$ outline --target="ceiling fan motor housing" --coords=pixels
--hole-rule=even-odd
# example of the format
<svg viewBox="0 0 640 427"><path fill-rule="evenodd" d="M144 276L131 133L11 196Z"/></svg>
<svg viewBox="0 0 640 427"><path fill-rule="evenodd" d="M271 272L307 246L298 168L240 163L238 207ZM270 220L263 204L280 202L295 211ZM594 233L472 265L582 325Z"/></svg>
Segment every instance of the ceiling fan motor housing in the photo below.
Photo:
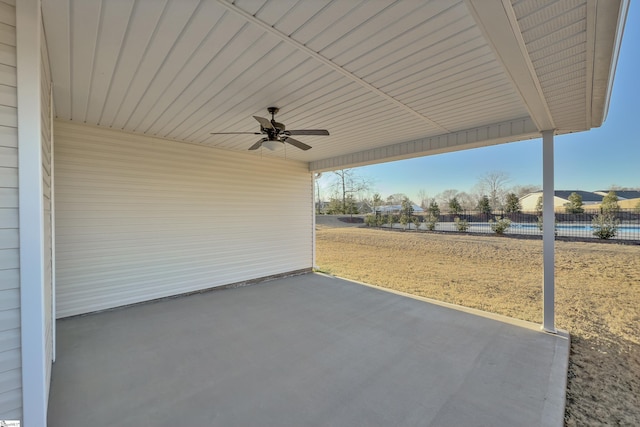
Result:
<svg viewBox="0 0 640 427"><path fill-rule="evenodd" d="M279 112L279 107L268 107L268 111L272 116L270 121L272 125L275 129L275 133L272 129L266 129L270 140L278 137L280 133L284 132L286 128L284 124L275 121L274 115Z"/></svg>
<svg viewBox="0 0 640 427"><path fill-rule="evenodd" d="M284 124L282 123L276 122L275 120L271 120L271 122L274 127L278 132L279 133L284 132L286 128Z"/></svg>

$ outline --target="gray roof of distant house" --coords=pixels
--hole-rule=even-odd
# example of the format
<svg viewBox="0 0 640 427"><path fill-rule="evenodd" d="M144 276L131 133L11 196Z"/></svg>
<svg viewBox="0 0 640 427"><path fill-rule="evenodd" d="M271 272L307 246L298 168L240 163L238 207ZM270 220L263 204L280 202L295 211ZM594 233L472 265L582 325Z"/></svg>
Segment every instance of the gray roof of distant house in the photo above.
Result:
<svg viewBox="0 0 640 427"><path fill-rule="evenodd" d="M614 190L619 199L626 199L624 200L631 199L640 198L640 191L636 190L622 190L620 191ZM607 193L610 191L608 190L599 190L600 192Z"/></svg>
<svg viewBox="0 0 640 427"><path fill-rule="evenodd" d="M603 196L595 193L586 191L578 190L556 190L553 194L557 197L568 200L569 196L574 192L581 196L583 202L602 202ZM530 193L520 198L522 199L531 195L542 195L542 190L537 192Z"/></svg>
<svg viewBox="0 0 640 427"><path fill-rule="evenodd" d="M577 190L558 190L554 192L555 197L556 196L564 199L568 199L571 194L575 192L582 197L582 202L602 202L603 196L592 192Z"/></svg>

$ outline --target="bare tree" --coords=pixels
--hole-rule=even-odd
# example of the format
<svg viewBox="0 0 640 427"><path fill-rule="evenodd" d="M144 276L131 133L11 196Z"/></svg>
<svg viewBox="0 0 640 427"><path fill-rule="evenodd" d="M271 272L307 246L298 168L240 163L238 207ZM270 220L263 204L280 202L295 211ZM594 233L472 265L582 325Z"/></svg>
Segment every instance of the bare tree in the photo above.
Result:
<svg viewBox="0 0 640 427"><path fill-rule="evenodd" d="M429 204L429 200L428 195L425 189L420 189L417 194L418 200L418 202L421 208L425 210L428 208Z"/></svg>
<svg viewBox="0 0 640 427"><path fill-rule="evenodd" d="M447 189L440 193L435 196L436 201L437 200L438 204L441 208L449 206L449 202L453 199L456 198L459 193L459 191L455 189Z"/></svg>
<svg viewBox="0 0 640 427"><path fill-rule="evenodd" d="M468 210L466 211L472 210L476 207L478 202L477 198L470 194L466 192L460 192L456 196L463 210Z"/></svg>
<svg viewBox="0 0 640 427"><path fill-rule="evenodd" d="M499 209L502 205L504 197L506 193L506 186L510 180L509 176L506 172L498 171L492 171L487 173L486 173L478 178L478 182L476 186L479 194L486 194L489 198L490 203L493 210Z"/></svg>
<svg viewBox="0 0 640 427"><path fill-rule="evenodd" d="M334 193L338 194L342 203L342 212L346 214L349 198L354 199L370 189L371 185L367 179L359 175L352 169L343 169L334 171L335 179L332 185Z"/></svg>
<svg viewBox="0 0 640 427"><path fill-rule="evenodd" d="M379 207L382 206L383 201L382 198L379 193L375 193L372 198L372 209L375 214L377 212Z"/></svg>
<svg viewBox="0 0 640 427"><path fill-rule="evenodd" d="M386 201L388 205L401 205L403 200L409 197L402 193L396 193L391 195L386 198Z"/></svg>
<svg viewBox="0 0 640 427"><path fill-rule="evenodd" d="M316 196L317 200L316 205L316 214L320 214L322 210L322 205L320 188L319 179L321 177L321 173L316 173L314 177L315 178L314 180L316 188Z"/></svg>
<svg viewBox="0 0 640 427"><path fill-rule="evenodd" d="M510 192L516 194L519 198L531 193L537 192L542 190L542 187L539 185L528 184L526 185L516 185L512 187L511 186Z"/></svg>

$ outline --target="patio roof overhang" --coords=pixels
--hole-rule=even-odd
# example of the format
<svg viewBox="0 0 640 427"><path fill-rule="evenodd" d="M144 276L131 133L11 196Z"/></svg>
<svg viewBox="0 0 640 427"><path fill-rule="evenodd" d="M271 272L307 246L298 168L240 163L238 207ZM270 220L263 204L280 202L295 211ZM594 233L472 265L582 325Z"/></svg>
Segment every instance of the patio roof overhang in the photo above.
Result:
<svg viewBox="0 0 640 427"><path fill-rule="evenodd" d="M628 3L624 0L601 2L594 0L522 0L350 1L304 0L278 1L246 0L88 1L43 0L43 18L50 58L56 118L230 150L246 151L255 141L251 135L211 135L211 132L257 131L254 115L267 116L266 107L280 107L278 119L290 128L327 128L331 137L303 137L313 150L287 150L287 158L308 162L311 171L329 170L446 152L538 137L544 129L560 133L581 131L600 126L605 119ZM283 156L278 151L263 155Z"/></svg>

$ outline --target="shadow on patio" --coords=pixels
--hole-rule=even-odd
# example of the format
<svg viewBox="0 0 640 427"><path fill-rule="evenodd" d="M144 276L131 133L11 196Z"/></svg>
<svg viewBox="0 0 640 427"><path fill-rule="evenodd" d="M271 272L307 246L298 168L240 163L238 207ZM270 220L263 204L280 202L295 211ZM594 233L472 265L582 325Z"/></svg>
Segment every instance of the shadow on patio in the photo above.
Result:
<svg viewBox="0 0 640 427"><path fill-rule="evenodd" d="M504 426L562 426L569 341L566 335L555 336L541 332L538 325L490 315L480 315L317 274L307 274L240 288L219 290L58 321L58 357L53 369L49 411L49 426L239 426Z"/></svg>

